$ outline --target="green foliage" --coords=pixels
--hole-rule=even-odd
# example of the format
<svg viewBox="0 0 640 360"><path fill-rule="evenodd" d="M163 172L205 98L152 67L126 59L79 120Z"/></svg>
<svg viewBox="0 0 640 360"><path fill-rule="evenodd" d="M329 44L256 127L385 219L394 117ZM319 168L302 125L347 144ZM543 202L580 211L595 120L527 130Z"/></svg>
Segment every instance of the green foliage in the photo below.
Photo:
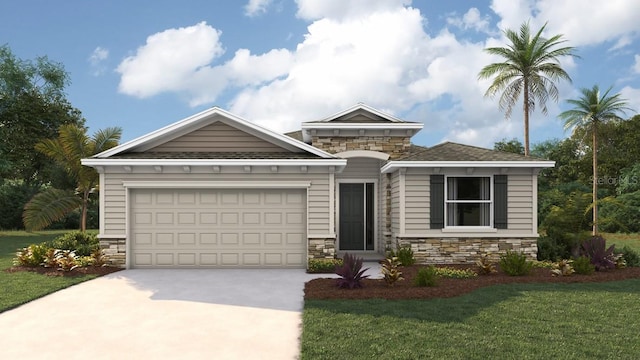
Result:
<svg viewBox="0 0 640 360"><path fill-rule="evenodd" d="M78 267L76 254L72 251L68 250L55 250L56 262L59 270L66 272L70 271Z"/></svg>
<svg viewBox="0 0 640 360"><path fill-rule="evenodd" d="M528 261L525 253L509 250L508 249L506 253L501 255L499 263L502 270L507 274L511 276L523 276L529 274L533 266L532 262Z"/></svg>
<svg viewBox="0 0 640 360"><path fill-rule="evenodd" d="M484 253L486 254L481 255L479 259L476 261L476 265L479 273L483 275L488 275L492 274L497 273L497 270L495 264L491 259L489 255L489 254Z"/></svg>
<svg viewBox="0 0 640 360"><path fill-rule="evenodd" d="M503 139L500 141L494 143L494 150L524 155L524 147L522 143L516 138L512 138L511 140Z"/></svg>
<svg viewBox="0 0 640 360"><path fill-rule="evenodd" d="M572 265L574 270L576 274L584 275L588 275L592 274L595 270L595 266L591 263L591 261L588 257L582 256L581 256L574 259Z"/></svg>
<svg viewBox="0 0 640 360"><path fill-rule="evenodd" d="M626 262L626 266L633 267L640 267L640 254L639 254L630 247L626 245L617 253L623 256L622 257L625 261Z"/></svg>
<svg viewBox="0 0 640 360"><path fill-rule="evenodd" d="M91 256L92 262L91 260L92 266L107 266L107 259L100 247L92 252Z"/></svg>
<svg viewBox="0 0 640 360"><path fill-rule="evenodd" d="M336 285L341 288L353 289L362 287L362 280L370 276L368 275L364 275L368 268L362 270L363 262L362 258L357 258L356 256L345 253L342 266L336 266L335 273L341 277L336 280Z"/></svg>
<svg viewBox="0 0 640 360"><path fill-rule="evenodd" d="M23 229L24 227L22 220L23 207L28 202L30 198L40 190L40 187L26 182L22 180L6 180L0 183L0 207L0 229L4 230L19 229Z"/></svg>
<svg viewBox="0 0 640 360"><path fill-rule="evenodd" d="M307 273L334 273L337 266L341 266L343 263L342 259L328 259L309 259L308 264Z"/></svg>
<svg viewBox="0 0 640 360"><path fill-rule="evenodd" d="M399 262L403 266L410 266L414 265L416 261L414 255L414 253L410 245L406 245L402 246L396 245L397 251L389 250L387 256L389 258L397 257Z"/></svg>
<svg viewBox="0 0 640 360"><path fill-rule="evenodd" d="M92 233L77 231L72 231L58 237L46 244L50 247L57 249L73 251L77 256L91 256L92 253L99 249L99 241L96 235Z"/></svg>
<svg viewBox="0 0 640 360"><path fill-rule="evenodd" d="M33 267L41 266L45 261L46 254L49 248L43 244L32 244L27 247L17 252L14 262L15 265Z"/></svg>
<svg viewBox="0 0 640 360"><path fill-rule="evenodd" d="M611 269L616 268L615 256L614 258L615 245L611 245L610 247L606 248L606 240L601 236L592 236L581 243L581 254L589 258L591 262L595 267L596 271Z"/></svg>
<svg viewBox="0 0 640 360"><path fill-rule="evenodd" d="M441 267L436 267L435 270L437 276L442 277L458 279L463 279L472 278L478 276L476 272L470 269L457 269L449 267L443 266Z"/></svg>
<svg viewBox="0 0 640 360"><path fill-rule="evenodd" d="M419 287L432 287L437 286L437 280L438 276L437 271L435 266L431 265L425 267L421 267L418 271L414 280L414 284Z"/></svg>
<svg viewBox="0 0 640 360"><path fill-rule="evenodd" d="M629 192L616 196L615 201L610 201L602 203L599 214L600 216L600 229L605 232L640 232L640 191Z"/></svg>
<svg viewBox="0 0 640 360"><path fill-rule="evenodd" d="M400 263L397 257L387 258L382 262L381 267L381 271L383 275L385 281L387 285L393 286L397 281L404 280L402 273L399 269Z"/></svg>
<svg viewBox="0 0 640 360"><path fill-rule="evenodd" d="M552 276L569 276L575 272L572 265L573 261L572 260L562 259L555 263L553 268L551 271Z"/></svg>

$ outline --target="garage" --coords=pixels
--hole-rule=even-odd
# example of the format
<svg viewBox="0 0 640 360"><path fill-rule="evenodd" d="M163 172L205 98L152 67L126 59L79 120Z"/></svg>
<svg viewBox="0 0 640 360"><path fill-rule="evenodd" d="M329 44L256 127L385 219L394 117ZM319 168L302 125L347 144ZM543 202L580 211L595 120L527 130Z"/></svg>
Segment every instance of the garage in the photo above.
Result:
<svg viewBox="0 0 640 360"><path fill-rule="evenodd" d="M170 268L189 267L304 268L306 264L306 191L301 189L170 189L140 188L130 190L128 195L130 227L129 263L135 268Z"/></svg>

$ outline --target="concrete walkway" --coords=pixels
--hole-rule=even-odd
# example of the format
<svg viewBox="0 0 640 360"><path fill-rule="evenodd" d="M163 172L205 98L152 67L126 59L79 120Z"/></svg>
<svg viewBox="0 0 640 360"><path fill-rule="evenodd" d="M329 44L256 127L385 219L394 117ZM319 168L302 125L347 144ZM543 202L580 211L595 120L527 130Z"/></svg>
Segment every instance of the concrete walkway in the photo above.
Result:
<svg viewBox="0 0 640 360"><path fill-rule="evenodd" d="M299 343L304 283L318 276L307 274L303 270L273 269L252 270L246 269L158 269L154 270L125 270L76 285L0 314L0 359L271 359L296 359L299 355ZM379 265L367 262L364 267L370 267L368 274L378 277L380 273ZM323 274L318 277L327 277L331 275Z"/></svg>

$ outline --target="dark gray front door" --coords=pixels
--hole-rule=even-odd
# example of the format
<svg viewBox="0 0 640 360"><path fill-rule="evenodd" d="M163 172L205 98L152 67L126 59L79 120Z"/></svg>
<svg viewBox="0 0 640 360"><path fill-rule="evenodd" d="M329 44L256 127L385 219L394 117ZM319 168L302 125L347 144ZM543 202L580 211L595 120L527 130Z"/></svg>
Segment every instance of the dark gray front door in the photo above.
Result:
<svg viewBox="0 0 640 360"><path fill-rule="evenodd" d="M339 212L339 249L344 251L349 250L361 251L364 250L374 250L373 240L374 234L374 188L373 183L341 183L339 187L339 201L340 205Z"/></svg>

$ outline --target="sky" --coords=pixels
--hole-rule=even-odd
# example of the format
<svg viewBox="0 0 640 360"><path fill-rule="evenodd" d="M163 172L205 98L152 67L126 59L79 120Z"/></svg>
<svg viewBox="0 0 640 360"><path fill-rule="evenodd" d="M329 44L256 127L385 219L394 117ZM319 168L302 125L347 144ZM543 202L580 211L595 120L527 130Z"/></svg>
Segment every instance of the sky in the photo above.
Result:
<svg viewBox="0 0 640 360"><path fill-rule="evenodd" d="M196 0L180 1L158 0L68 0L55 2L48 0L0 1L0 45L8 45L16 56L27 61L42 55L63 65L72 82L66 89L68 100L83 113L90 132L117 125L123 129L123 141L128 141L216 105L247 120L277 132L300 130L300 122L320 120L361 102L402 119L424 123L424 129L412 138L414 143L429 147L447 140L491 148L496 141L523 137L521 102L508 120L498 107L498 99L483 96L491 80L478 81L478 72L487 64L502 61L483 50L488 47L506 46L503 29L517 30L527 20L534 31L546 24L545 36L562 35L563 45L575 47L578 57L563 58L561 63L573 82L559 82L559 102L549 101L547 116L536 110L531 116L531 144L568 135L557 115L570 107L565 100L579 97L579 89L597 86L622 95L634 111L626 117L632 117L640 108L640 0L459 0L437 1L386 0Z"/></svg>

